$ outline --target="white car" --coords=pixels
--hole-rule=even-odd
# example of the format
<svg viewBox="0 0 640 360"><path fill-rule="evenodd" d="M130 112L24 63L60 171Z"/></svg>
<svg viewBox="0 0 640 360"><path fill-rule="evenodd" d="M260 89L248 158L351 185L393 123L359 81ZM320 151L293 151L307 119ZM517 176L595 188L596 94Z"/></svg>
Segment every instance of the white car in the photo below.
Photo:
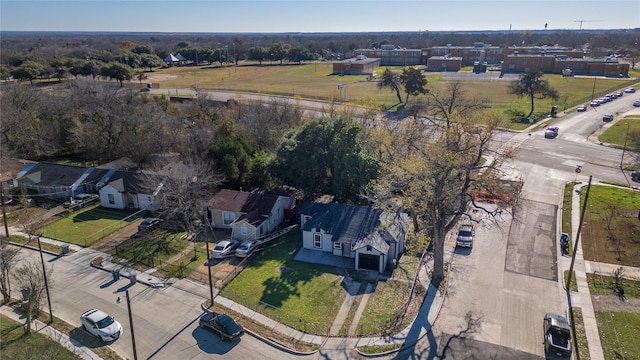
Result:
<svg viewBox="0 0 640 360"><path fill-rule="evenodd" d="M211 258L216 259L222 259L229 255L234 253L235 249L238 247L239 243L237 240L231 239L227 239L229 240L224 240L219 242L211 252Z"/></svg>
<svg viewBox="0 0 640 360"><path fill-rule="evenodd" d="M117 340L123 332L121 324L112 317L100 310L92 309L83 313L80 318L84 330L97 337L104 342L109 342Z"/></svg>

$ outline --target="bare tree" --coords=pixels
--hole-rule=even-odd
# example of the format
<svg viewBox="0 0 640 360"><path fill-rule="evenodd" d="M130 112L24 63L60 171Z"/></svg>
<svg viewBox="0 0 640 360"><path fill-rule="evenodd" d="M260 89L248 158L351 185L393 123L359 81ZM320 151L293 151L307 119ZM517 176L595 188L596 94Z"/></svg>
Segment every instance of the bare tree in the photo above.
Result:
<svg viewBox="0 0 640 360"><path fill-rule="evenodd" d="M9 302L11 298L11 291L10 276L13 269L17 261L16 257L19 253L20 247L9 245L3 242L0 246L0 291L3 296L3 305Z"/></svg>
<svg viewBox="0 0 640 360"><path fill-rule="evenodd" d="M188 163L176 163L166 166L158 171L164 178L162 188L157 191L156 199L160 207L159 216L180 226L190 232L195 233L197 224L193 222L202 218L202 212L207 201L215 189L224 179L210 165L199 160Z"/></svg>
<svg viewBox="0 0 640 360"><path fill-rule="evenodd" d="M41 264L34 260L24 260L26 261L16 268L14 274L18 288L21 291L22 299L25 303L25 314L26 318L25 323L25 333L30 335L33 315L38 313L42 299L45 293L45 283ZM52 268L48 268L46 272L51 273Z"/></svg>

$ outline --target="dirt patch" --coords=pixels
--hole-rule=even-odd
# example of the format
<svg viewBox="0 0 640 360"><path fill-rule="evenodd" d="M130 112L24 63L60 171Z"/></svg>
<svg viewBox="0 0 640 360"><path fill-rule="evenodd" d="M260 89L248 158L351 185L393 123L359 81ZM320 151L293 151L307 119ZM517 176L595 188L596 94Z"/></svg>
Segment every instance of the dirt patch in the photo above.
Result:
<svg viewBox="0 0 640 360"><path fill-rule="evenodd" d="M172 80L180 78L180 76L178 75L172 74L152 73L146 73L147 78L146 81L149 82L153 83L157 83L165 81Z"/></svg>
<svg viewBox="0 0 640 360"><path fill-rule="evenodd" d="M640 223L637 218L621 216L612 219L610 227L604 220L594 219L587 219L584 224L581 237L583 242L582 247L585 260L595 261L613 264L618 264L627 266L640 267Z"/></svg>
<svg viewBox="0 0 640 360"><path fill-rule="evenodd" d="M617 296L611 295L592 295L592 300L593 306L595 311L602 312L621 312L636 313L640 312L640 299L636 298L628 298L624 300L621 299Z"/></svg>
<svg viewBox="0 0 640 360"><path fill-rule="evenodd" d="M138 226L138 222L134 222L108 235L104 238L98 242L90 246L89 248L103 252L108 252L115 249L115 246L128 239L134 234L138 231L137 224Z"/></svg>

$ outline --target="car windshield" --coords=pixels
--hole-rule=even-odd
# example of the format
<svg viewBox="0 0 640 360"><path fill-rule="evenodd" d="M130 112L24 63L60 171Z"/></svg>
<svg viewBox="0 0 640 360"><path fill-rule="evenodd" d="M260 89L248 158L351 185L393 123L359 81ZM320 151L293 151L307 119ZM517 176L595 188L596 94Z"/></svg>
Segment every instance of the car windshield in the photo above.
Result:
<svg viewBox="0 0 640 360"><path fill-rule="evenodd" d="M556 329L552 329L552 333L553 344L557 346L566 347L567 347L568 344L570 339L570 335L568 331L560 329L554 328Z"/></svg>
<svg viewBox="0 0 640 360"><path fill-rule="evenodd" d="M108 316L104 318L96 323L97 327L100 329L107 327L114 323L114 319L112 317Z"/></svg>
<svg viewBox="0 0 640 360"><path fill-rule="evenodd" d="M470 237L472 236L472 232L470 231L465 231L463 230L459 232L459 236L464 237Z"/></svg>
<svg viewBox="0 0 640 360"><path fill-rule="evenodd" d="M217 245L214 249L214 251L220 251L224 250L225 246L223 245Z"/></svg>

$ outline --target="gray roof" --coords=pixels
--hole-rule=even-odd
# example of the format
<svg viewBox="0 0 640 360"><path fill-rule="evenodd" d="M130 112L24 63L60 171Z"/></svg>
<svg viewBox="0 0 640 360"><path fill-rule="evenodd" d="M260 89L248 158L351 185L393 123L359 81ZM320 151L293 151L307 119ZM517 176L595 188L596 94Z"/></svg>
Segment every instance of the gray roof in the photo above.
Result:
<svg viewBox="0 0 640 360"><path fill-rule="evenodd" d="M308 231L319 227L327 233L332 235L332 242L351 242L356 243L362 240L380 250L385 247L379 242L396 241L408 228L405 217L396 218L391 214L379 209L362 206L332 203L331 204L309 203L301 211L301 215L310 215L311 217L302 227L302 231ZM376 237L372 235L382 230Z"/></svg>
<svg viewBox="0 0 640 360"><path fill-rule="evenodd" d="M95 184L106 174L108 170L89 167L41 162L34 164L29 164L20 172L17 178L18 182L21 183L43 187L79 187L84 184Z"/></svg>

